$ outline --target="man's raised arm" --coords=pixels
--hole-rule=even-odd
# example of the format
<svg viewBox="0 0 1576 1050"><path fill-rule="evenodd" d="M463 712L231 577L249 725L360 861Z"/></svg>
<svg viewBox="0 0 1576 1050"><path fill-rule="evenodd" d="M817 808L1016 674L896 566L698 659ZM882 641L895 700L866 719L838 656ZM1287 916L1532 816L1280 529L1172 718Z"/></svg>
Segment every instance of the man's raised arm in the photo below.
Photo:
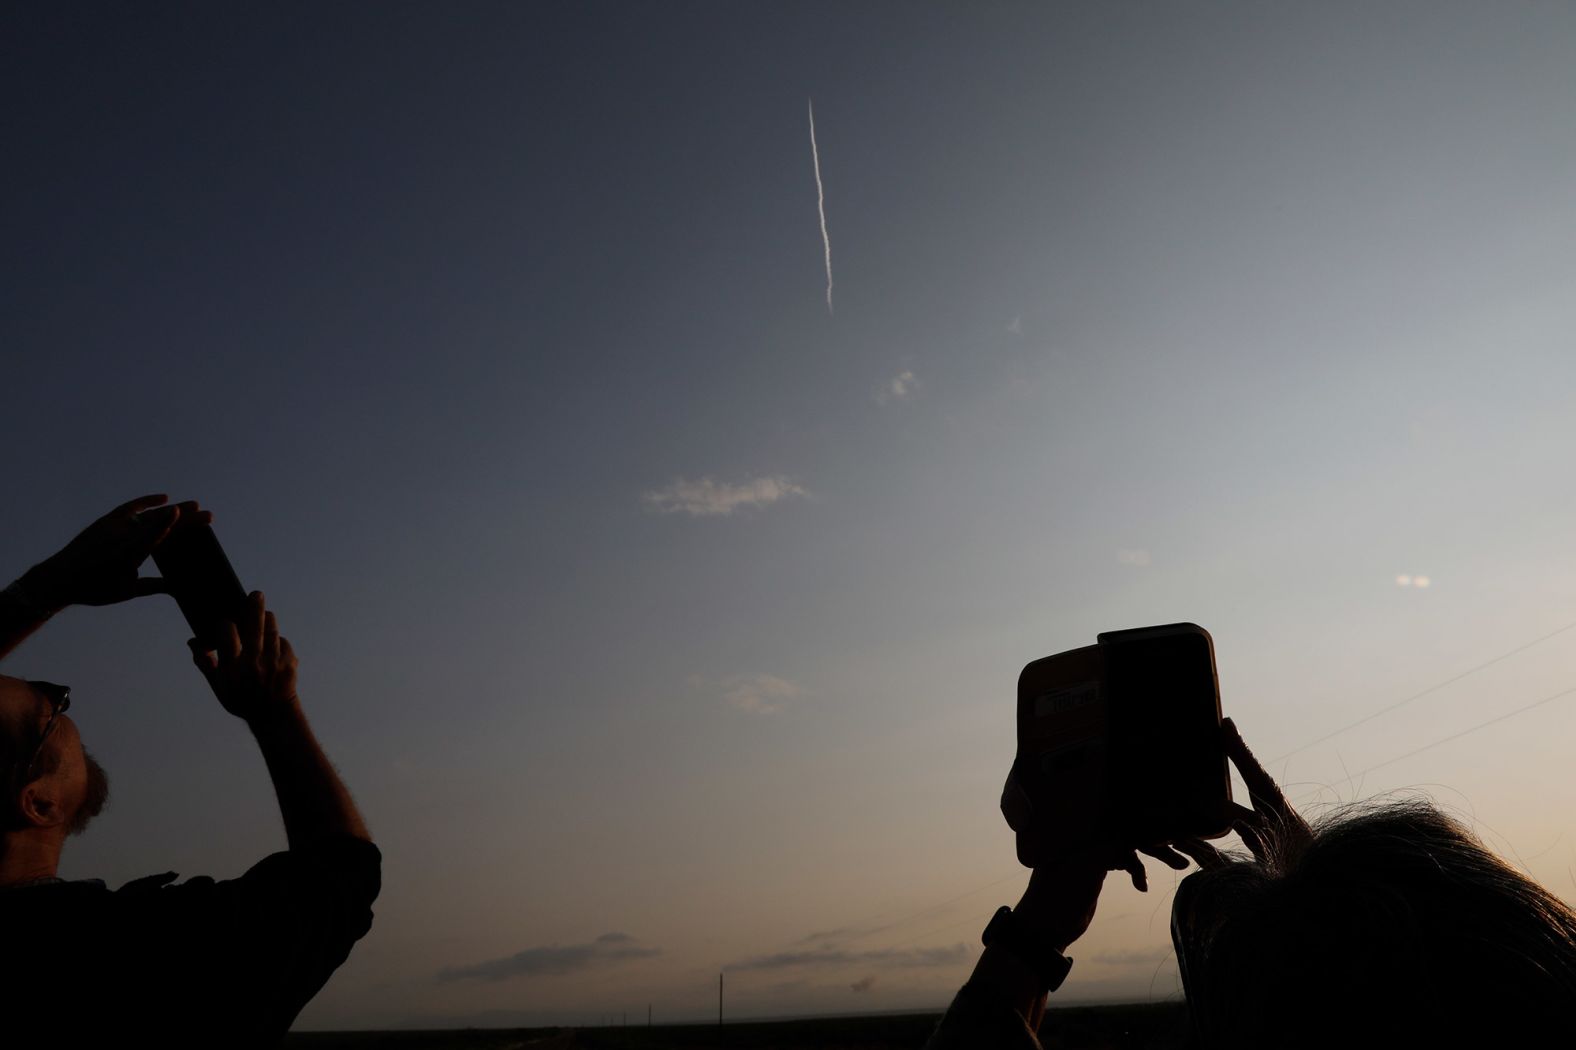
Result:
<svg viewBox="0 0 1576 1050"><path fill-rule="evenodd" d="M274 614L265 610L262 592L252 592L239 624L228 624L218 652L204 650L195 639L190 642L194 660L226 711L245 721L259 745L273 781L291 850L302 849L331 838L346 836L370 842L369 832L349 793L313 735L298 698L296 684L297 660L288 641L280 636Z"/></svg>
<svg viewBox="0 0 1576 1050"><path fill-rule="evenodd" d="M164 507L167 497L158 493L128 501L93 522L62 549L34 567L0 593L0 659L7 655L55 614L72 604L105 605L167 590L163 579L138 577L139 568L182 516L192 522L205 523L212 518L193 501Z"/></svg>

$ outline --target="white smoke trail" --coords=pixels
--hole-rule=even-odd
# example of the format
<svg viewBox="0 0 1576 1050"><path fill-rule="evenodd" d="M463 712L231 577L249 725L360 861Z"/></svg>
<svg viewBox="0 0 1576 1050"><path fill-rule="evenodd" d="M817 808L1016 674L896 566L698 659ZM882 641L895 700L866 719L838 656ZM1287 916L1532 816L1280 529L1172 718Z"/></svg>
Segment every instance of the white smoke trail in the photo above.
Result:
<svg viewBox="0 0 1576 1050"><path fill-rule="evenodd" d="M833 312L832 290L833 286L830 243L827 229L824 202L824 189L820 170L818 149L816 141L812 99L809 103L809 118L810 136L818 196L818 205L821 232L824 246L827 281L826 297L829 314Z"/></svg>

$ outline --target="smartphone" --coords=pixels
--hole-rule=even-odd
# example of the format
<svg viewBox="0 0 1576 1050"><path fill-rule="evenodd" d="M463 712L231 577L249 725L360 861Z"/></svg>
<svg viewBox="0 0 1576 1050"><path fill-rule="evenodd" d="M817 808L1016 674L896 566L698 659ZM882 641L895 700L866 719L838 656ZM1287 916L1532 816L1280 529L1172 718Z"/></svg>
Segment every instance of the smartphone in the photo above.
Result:
<svg viewBox="0 0 1576 1050"><path fill-rule="evenodd" d="M1020 834L1020 860L1034 866L1023 845L1039 836L1066 844L1109 840L1127 848L1167 842L1183 837L1216 838L1229 831L1230 779L1222 737L1218 682L1211 636L1197 624L1181 623L1099 634L1095 644L1037 660L1024 667L1018 682L1017 715L1018 744L1012 775L1027 798L1028 808L1015 807L1008 820Z"/></svg>
<svg viewBox="0 0 1576 1050"><path fill-rule="evenodd" d="M247 601L247 595L210 524L177 524L151 554L155 563L197 639L211 650L217 648L224 624L238 622Z"/></svg>

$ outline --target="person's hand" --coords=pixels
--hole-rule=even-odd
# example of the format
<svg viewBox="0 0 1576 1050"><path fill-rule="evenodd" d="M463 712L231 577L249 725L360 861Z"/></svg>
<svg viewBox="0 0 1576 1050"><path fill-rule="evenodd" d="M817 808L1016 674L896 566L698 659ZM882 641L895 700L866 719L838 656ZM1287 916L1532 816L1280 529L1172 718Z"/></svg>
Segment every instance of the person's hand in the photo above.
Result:
<svg viewBox="0 0 1576 1050"><path fill-rule="evenodd" d="M1177 870L1185 869L1189 863L1188 858L1166 844L1134 850L1105 846L1088 846L1072 849L1035 867L1023 896L1014 910L1041 938L1061 951L1084 934L1092 921L1107 872L1118 870L1126 872L1137 890L1148 892L1147 874L1139 853L1150 856Z"/></svg>
<svg viewBox="0 0 1576 1050"><path fill-rule="evenodd" d="M1255 859L1262 864L1273 860L1268 844L1274 842L1277 854L1297 850L1311 840L1312 832L1305 819L1291 806L1278 785L1251 753L1232 720L1223 720L1222 732L1227 755L1238 770L1248 788L1253 809L1231 802L1232 826ZM1190 858L1206 871L1227 866L1232 861L1209 843L1197 838L1186 838L1173 843L1176 849Z"/></svg>
<svg viewBox="0 0 1576 1050"><path fill-rule="evenodd" d="M22 585L31 599L45 610L58 610L74 604L103 606L150 594L167 593L168 587L161 578L138 576L140 566L180 519L207 524L213 517L192 501L165 506L167 496L158 493L128 501L96 520L56 553L24 575Z"/></svg>
<svg viewBox="0 0 1576 1050"><path fill-rule="evenodd" d="M1079 774L1053 775L1055 781L1043 794L1038 812L1014 773L1009 773L1000 805L1009 826L1016 832L1016 851L1021 864L1034 869L1061 864L1066 857L1080 857L1079 867L1098 861L1101 873L1118 869L1127 873L1137 891L1147 892L1147 875L1139 854L1147 855L1178 871L1187 868L1189 860L1164 842L1137 847L1120 847L1104 838L1099 825L1100 800L1096 780Z"/></svg>
<svg viewBox="0 0 1576 1050"><path fill-rule="evenodd" d="M296 679L298 662L288 640L280 636L275 615L265 610L263 593L252 592L238 623L225 623L217 651L209 650L195 638L188 642L195 663L226 711L254 726L269 719L290 713L298 707Z"/></svg>
<svg viewBox="0 0 1576 1050"><path fill-rule="evenodd" d="M1297 851L1313 837L1310 827L1291 805L1278 785L1254 757L1240 735L1234 722L1228 718L1223 723L1226 752L1237 769L1249 791L1252 809L1232 804L1235 819L1232 825L1255 858L1262 863L1269 860L1267 842L1274 841L1280 851Z"/></svg>
<svg viewBox="0 0 1576 1050"><path fill-rule="evenodd" d="M1057 777L1037 813L1024 789L1010 772L1002 798L1002 812L1017 835L1016 846L1020 862L1032 868L1030 883L1014 912L1044 941L1062 951L1084 933L1092 921L1107 872L1117 870L1126 872L1135 888L1146 893L1149 884L1140 853L1156 858L1175 870L1186 869L1189 860L1165 843L1136 848L1122 847L1099 836L1097 784L1091 777L1072 775Z"/></svg>

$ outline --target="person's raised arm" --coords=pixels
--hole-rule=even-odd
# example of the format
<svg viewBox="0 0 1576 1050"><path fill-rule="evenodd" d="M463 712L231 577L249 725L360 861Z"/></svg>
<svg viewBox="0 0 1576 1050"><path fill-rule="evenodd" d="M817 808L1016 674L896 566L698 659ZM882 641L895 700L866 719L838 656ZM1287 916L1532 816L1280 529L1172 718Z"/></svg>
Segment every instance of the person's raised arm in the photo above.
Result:
<svg viewBox="0 0 1576 1050"><path fill-rule="evenodd" d="M218 652L207 651L194 639L189 643L196 663L225 710L246 722L262 752L278 798L290 848L299 849L339 835L371 842L369 831L344 784L314 737L297 694L297 659L288 641L280 636L274 614L265 610L262 592L252 592L239 624L229 624Z"/></svg>
<svg viewBox="0 0 1576 1050"><path fill-rule="evenodd" d="M1044 1015L1047 992L1059 984L1070 963L1065 951L1089 929L1108 870L1126 871L1136 889L1147 891L1147 877L1139 853L1147 854L1178 870L1187 867L1188 859L1164 844L1132 850L1109 842L1077 842L1063 836L1061 829L1078 825L1077 810L1095 804L1088 785L1075 777L1057 783L1048 800L1053 809L1029 817L1028 800L1015 776L1009 775L1001 807L1018 836L1017 851L1020 861L1034 864L1029 884L1017 905L1000 918L1001 928L981 954L970 977L927 1045L927 1050L958 1050L991 1047L1001 1050L1039 1050L1036 1034Z"/></svg>
<svg viewBox="0 0 1576 1050"><path fill-rule="evenodd" d="M138 576L139 568L182 516L202 524L212 518L194 502L165 506L166 495L154 494L127 501L96 520L61 549L0 592L0 659L8 654L54 615L73 604L102 606L168 590L162 578Z"/></svg>

